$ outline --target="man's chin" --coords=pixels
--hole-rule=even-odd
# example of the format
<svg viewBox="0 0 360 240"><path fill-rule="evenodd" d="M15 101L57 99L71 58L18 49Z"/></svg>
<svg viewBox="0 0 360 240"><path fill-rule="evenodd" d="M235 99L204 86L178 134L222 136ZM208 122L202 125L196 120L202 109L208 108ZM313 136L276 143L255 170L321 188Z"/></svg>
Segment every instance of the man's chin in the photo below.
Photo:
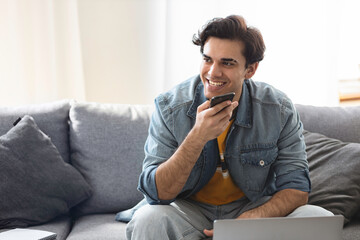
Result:
<svg viewBox="0 0 360 240"><path fill-rule="evenodd" d="M209 100L213 97L216 96L216 95L206 92L204 94L207 100Z"/></svg>

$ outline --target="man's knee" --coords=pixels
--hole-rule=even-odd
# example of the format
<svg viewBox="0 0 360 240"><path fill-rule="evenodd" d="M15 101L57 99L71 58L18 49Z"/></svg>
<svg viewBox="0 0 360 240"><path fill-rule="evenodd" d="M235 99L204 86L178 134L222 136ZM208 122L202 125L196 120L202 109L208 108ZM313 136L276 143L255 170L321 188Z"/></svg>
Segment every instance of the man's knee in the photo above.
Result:
<svg viewBox="0 0 360 240"><path fill-rule="evenodd" d="M172 207L169 205L145 205L136 211L131 221L133 223L142 225L147 226L154 224L158 225L163 221L170 216L172 211L173 211Z"/></svg>
<svg viewBox="0 0 360 240"><path fill-rule="evenodd" d="M168 218L172 215L171 213L173 210L171 206L167 205L145 205L136 211L131 221L127 224L126 231L127 239L132 239L133 233L136 232L136 235L145 235L154 231L155 228L158 231L162 231L159 229L163 226L166 226L166 222Z"/></svg>
<svg viewBox="0 0 360 240"><path fill-rule="evenodd" d="M313 205L304 205L296 209L290 214L289 213L288 217L310 217L327 216L331 216L335 215L331 212L321 207Z"/></svg>

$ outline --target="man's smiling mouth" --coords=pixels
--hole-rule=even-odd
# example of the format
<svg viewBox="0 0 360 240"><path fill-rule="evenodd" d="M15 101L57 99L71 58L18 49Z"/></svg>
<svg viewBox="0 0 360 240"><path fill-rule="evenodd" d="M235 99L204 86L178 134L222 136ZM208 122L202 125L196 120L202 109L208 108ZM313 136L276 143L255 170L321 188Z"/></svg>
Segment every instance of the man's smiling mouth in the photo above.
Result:
<svg viewBox="0 0 360 240"><path fill-rule="evenodd" d="M208 80L209 84L212 86L221 86L225 85L225 82L220 82Z"/></svg>

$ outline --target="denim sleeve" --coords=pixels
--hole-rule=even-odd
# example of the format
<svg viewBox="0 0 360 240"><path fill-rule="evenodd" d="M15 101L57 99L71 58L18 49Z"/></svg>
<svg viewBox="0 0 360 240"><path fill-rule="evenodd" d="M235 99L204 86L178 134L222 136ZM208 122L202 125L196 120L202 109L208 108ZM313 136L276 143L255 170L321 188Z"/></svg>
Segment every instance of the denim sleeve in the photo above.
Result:
<svg viewBox="0 0 360 240"><path fill-rule="evenodd" d="M177 142L171 131L171 119L169 115L166 110L162 109L162 101L161 96L155 100L155 112L153 113L149 128L149 132L148 137L146 141L144 149L145 153L145 158L143 164L143 168L139 178L138 190L142 192L146 199L149 204L168 204L174 200L164 201L159 199L156 186L155 175L158 166L167 160L173 155L177 148Z"/></svg>
<svg viewBox="0 0 360 240"><path fill-rule="evenodd" d="M290 188L300 190L306 192L310 192L311 188L307 158L306 153L306 148L303 135L303 127L298 114L294 106L289 99L285 98L283 101L281 112L282 122L282 129L278 143L278 158L274 165L274 167L276 174L276 185L277 191Z"/></svg>

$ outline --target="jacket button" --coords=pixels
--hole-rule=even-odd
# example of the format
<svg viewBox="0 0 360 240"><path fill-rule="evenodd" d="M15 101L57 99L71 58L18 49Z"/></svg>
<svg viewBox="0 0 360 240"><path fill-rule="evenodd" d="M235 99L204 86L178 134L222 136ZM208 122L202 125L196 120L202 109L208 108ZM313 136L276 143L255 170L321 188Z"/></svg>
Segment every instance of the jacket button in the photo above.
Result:
<svg viewBox="0 0 360 240"><path fill-rule="evenodd" d="M264 160L260 160L259 162L260 166L264 166L265 164Z"/></svg>

